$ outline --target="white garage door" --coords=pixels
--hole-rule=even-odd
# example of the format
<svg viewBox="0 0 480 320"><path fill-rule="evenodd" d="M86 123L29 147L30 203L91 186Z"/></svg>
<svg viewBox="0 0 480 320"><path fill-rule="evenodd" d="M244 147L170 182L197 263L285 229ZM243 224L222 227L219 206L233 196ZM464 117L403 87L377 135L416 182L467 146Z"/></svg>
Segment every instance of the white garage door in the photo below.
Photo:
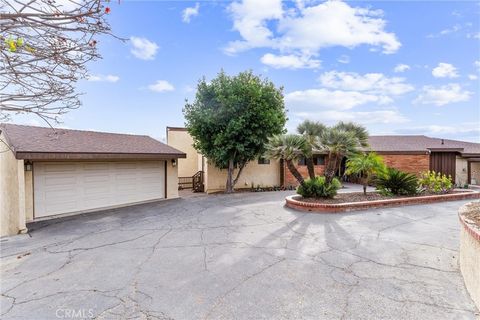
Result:
<svg viewBox="0 0 480 320"><path fill-rule="evenodd" d="M66 213L77 212L150 200L165 198L165 161L133 161L131 162L42 162L34 163L34 213L36 218Z"/></svg>

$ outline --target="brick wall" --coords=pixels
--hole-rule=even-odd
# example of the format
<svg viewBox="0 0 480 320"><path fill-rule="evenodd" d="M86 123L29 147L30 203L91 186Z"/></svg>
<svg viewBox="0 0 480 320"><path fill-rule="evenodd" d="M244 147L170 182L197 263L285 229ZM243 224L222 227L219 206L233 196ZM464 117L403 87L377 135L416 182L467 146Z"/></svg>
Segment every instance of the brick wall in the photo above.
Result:
<svg viewBox="0 0 480 320"><path fill-rule="evenodd" d="M413 173L418 175L422 172L429 170L429 154L416 154L412 155L404 154L380 154L383 158L385 163L388 167L392 167L405 172Z"/></svg>
<svg viewBox="0 0 480 320"><path fill-rule="evenodd" d="M430 163L429 154L380 154L383 158L385 163L388 167L392 167L397 169L403 171L411 173L418 175L422 172L429 170ZM299 184L295 178L290 172L285 164L283 167L285 180L284 181L284 186L296 186ZM306 180L308 177L308 171L307 166L303 165L301 166L297 165L296 168L300 173ZM323 165L315 165L315 174L318 176L324 174L325 166Z"/></svg>
<svg viewBox="0 0 480 320"><path fill-rule="evenodd" d="M285 182L285 186L297 186L298 184L296 178L292 175L290 171L285 164L283 169L284 171ZM305 165L300 165L302 166L297 165L296 168L305 179L309 178L307 166ZM324 173L325 166L323 165L316 165L315 168L315 172L316 176L323 175Z"/></svg>

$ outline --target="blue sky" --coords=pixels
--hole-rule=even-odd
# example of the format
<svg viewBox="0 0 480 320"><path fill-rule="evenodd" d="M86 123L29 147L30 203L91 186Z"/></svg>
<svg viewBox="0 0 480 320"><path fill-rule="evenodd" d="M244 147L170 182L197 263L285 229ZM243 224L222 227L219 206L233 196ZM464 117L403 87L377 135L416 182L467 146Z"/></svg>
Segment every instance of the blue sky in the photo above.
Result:
<svg viewBox="0 0 480 320"><path fill-rule="evenodd" d="M287 127L291 132L302 119L312 119L331 124L339 120L354 121L364 124L372 134L419 134L480 142L480 6L478 1L366 1L344 2L297 1L283 2L276 0L226 2L222 1L123 1L119 4L113 1L109 18L114 34L131 40L122 42L110 37L99 38L99 49L104 59L89 64L91 78L78 83L78 90L84 93L81 108L63 116L63 126L78 129L146 134L163 140L166 126L184 126L182 110L186 99L193 100L197 80L202 77L211 78L222 68L231 75L247 69L267 77L279 86L283 86L289 119ZM41 125L38 119L17 115L13 121Z"/></svg>

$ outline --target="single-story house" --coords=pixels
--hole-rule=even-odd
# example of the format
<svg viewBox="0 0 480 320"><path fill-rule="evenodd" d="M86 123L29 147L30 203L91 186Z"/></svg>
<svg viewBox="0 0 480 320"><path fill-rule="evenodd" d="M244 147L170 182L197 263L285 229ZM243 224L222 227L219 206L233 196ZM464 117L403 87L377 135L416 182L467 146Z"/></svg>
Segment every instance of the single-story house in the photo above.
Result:
<svg viewBox="0 0 480 320"><path fill-rule="evenodd" d="M178 158L186 158L185 153L147 136L60 129L9 124L2 123L0 129L0 236L16 234L27 230L27 223L67 214L82 213L146 202L178 197L178 181L177 166Z"/></svg>
<svg viewBox="0 0 480 320"><path fill-rule="evenodd" d="M427 137L422 135L405 135L401 136L369 136L369 150L374 151L381 155L388 166L419 175L422 171L433 170L451 175L457 185L472 184L480 184L480 143L476 143ZM187 157L179 160L179 171L180 183L183 177L186 181L198 172L203 172L204 191L209 192L225 190L226 170L220 170L211 164L193 148L193 140L185 128L167 127L167 144L186 153ZM280 186L296 186L297 182L283 162L260 158L256 161L250 162L245 168L236 187L240 188ZM316 174L323 174L326 160L325 154L317 153L314 158ZM309 177L304 159L300 159L297 165L297 169L305 178Z"/></svg>

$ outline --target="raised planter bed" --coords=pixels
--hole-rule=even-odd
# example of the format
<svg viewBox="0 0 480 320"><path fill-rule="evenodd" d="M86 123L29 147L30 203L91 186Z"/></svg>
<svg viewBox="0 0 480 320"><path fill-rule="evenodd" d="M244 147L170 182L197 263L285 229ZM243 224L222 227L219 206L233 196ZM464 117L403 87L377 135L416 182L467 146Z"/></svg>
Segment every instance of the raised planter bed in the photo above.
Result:
<svg viewBox="0 0 480 320"><path fill-rule="evenodd" d="M462 226L460 234L460 269L468 292L478 308L480 308L480 202L473 202L467 204L460 208L459 213L459 219Z"/></svg>
<svg viewBox="0 0 480 320"><path fill-rule="evenodd" d="M377 200L351 202L337 203L327 203L307 201L302 201L302 196L294 195L286 197L286 206L298 210L325 213L334 213L369 209L374 208L391 207L408 205L423 204L447 201L452 201L468 199L480 199L480 193L472 190L455 190L454 192L447 194L404 197L400 197Z"/></svg>

